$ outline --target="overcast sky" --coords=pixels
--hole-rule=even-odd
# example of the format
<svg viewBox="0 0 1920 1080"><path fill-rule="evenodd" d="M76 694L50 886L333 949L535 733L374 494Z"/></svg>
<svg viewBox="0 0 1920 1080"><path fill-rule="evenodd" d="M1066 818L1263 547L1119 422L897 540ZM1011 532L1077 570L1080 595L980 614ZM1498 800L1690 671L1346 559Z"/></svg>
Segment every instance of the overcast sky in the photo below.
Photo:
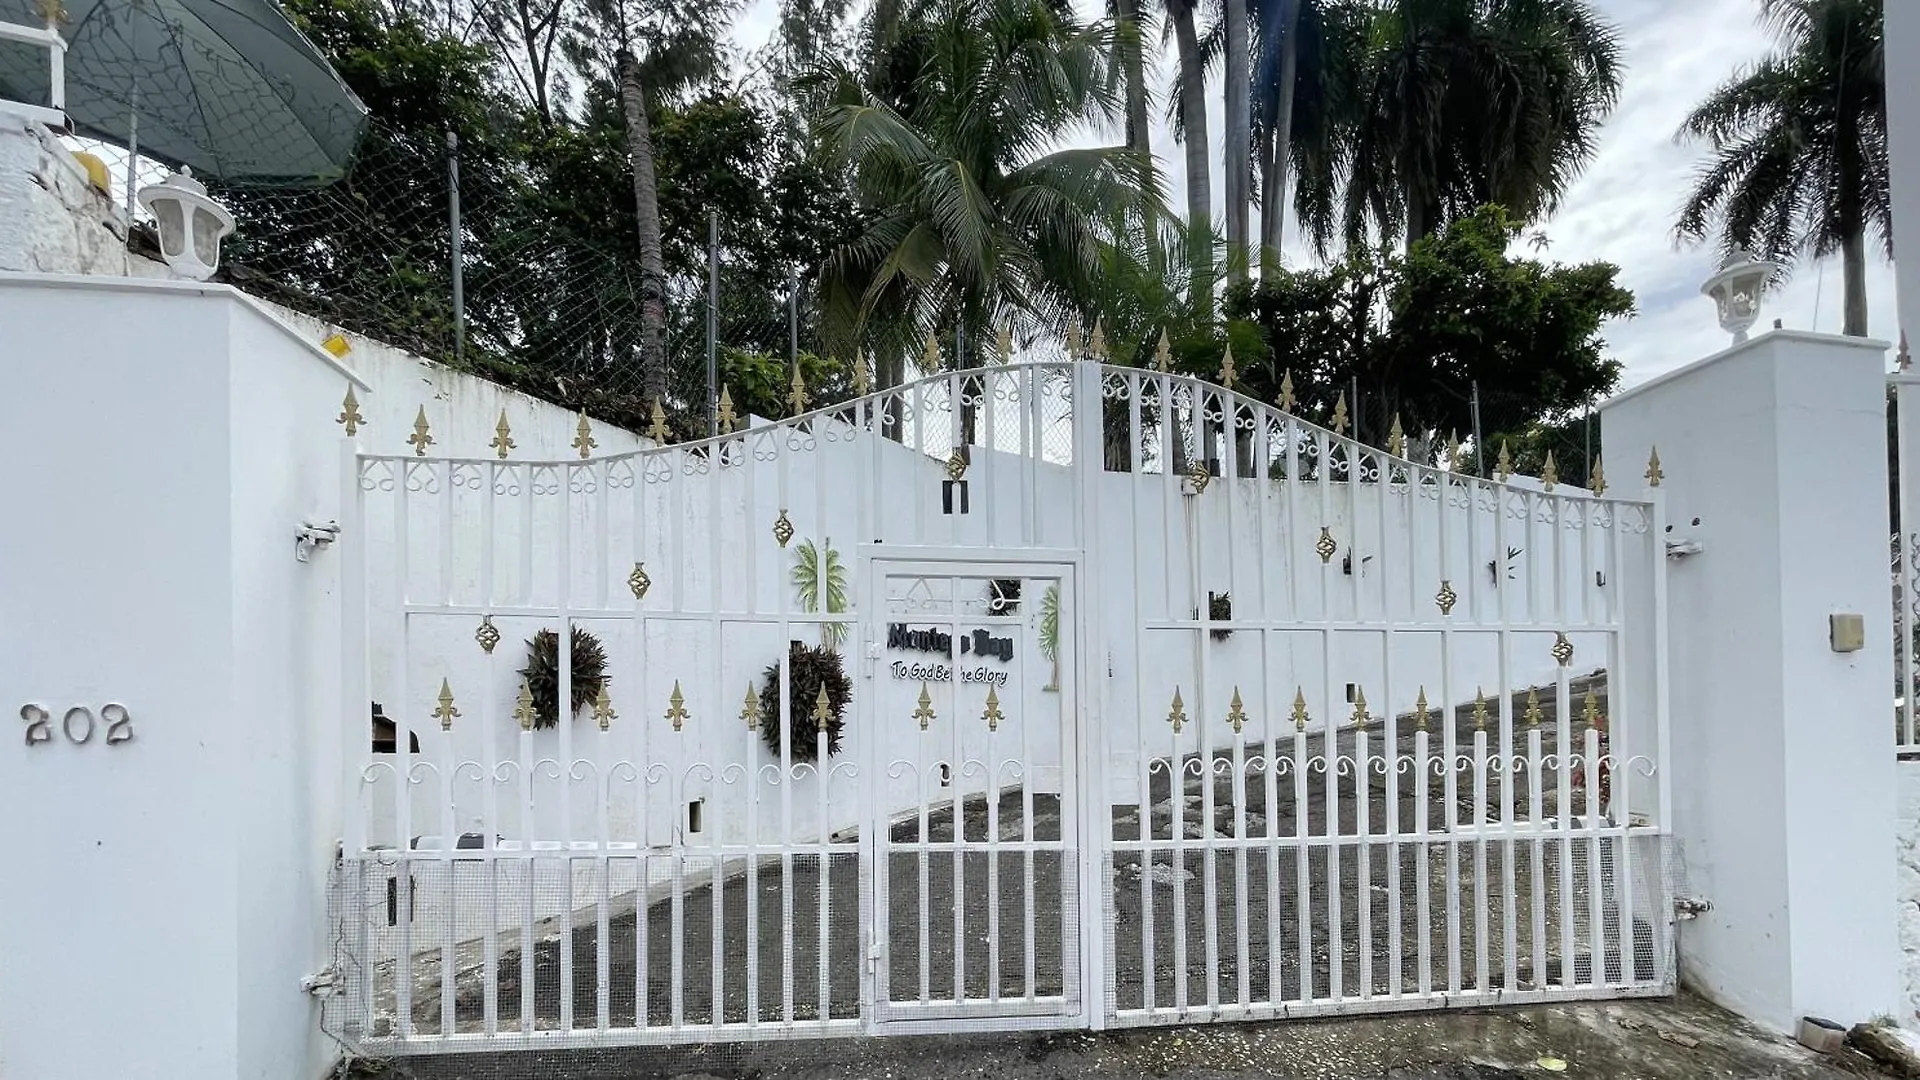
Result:
<svg viewBox="0 0 1920 1080"><path fill-rule="evenodd" d="M1629 385L1714 352L1727 342L1698 286L1717 265L1712 248L1677 248L1670 229L1703 150L1676 144L1672 137L1685 115L1718 81L1767 52L1770 40L1755 21L1759 0L1594 0L1619 31L1626 68L1621 101L1606 125L1597 154L1565 199L1561 211L1540 225L1552 243L1542 257L1559 261L1607 260L1621 267L1623 284L1637 295L1639 315L1610 325L1604 333L1612 352L1625 363ZM1780 317L1788 327L1838 333L1841 320L1841 272L1837 259L1799 265L1789 283L1766 299L1763 326ZM1870 241L1869 288L1870 334L1884 340L1896 340L1892 268L1875 254ZM775 24L777 0L755 0L736 28L736 44L748 50L766 42ZM1185 206L1184 174L1171 132L1161 123L1153 140L1175 207ZM1221 105L1217 87L1211 101L1210 131L1218 153ZM1156 92L1162 95L1173 70L1171 55L1163 57ZM1117 141L1119 133L1089 134L1073 141ZM1221 203L1216 165L1214 199L1217 217ZM1296 251L1288 257L1296 264L1308 256ZM1077 0L1089 15L1098 5Z"/></svg>

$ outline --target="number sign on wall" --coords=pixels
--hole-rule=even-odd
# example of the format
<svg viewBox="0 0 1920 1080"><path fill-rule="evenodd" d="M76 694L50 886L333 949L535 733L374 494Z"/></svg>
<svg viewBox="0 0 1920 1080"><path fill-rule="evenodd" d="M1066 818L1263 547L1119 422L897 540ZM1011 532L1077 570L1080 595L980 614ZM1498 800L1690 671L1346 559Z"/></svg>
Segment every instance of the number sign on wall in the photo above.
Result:
<svg viewBox="0 0 1920 1080"><path fill-rule="evenodd" d="M44 706L29 703L19 708L19 714L25 725L25 744L30 747L54 741L56 730L68 741L77 746L84 746L94 741L95 735L104 732L102 740L107 746L122 743L133 739L133 718L125 705L110 703L100 707L98 719L89 707L76 705L66 710L57 721Z"/></svg>

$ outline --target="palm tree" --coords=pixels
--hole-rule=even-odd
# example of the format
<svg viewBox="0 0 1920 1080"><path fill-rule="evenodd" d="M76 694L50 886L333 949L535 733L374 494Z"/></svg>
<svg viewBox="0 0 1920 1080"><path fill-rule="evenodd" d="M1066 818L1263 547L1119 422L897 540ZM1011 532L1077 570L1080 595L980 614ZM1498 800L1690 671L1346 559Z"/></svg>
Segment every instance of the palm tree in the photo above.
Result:
<svg viewBox="0 0 1920 1080"><path fill-rule="evenodd" d="M1204 317L1211 317L1213 283L1210 172L1205 97L1206 64L1196 24L1197 0L1166 0L1169 27L1175 40L1179 67L1178 86L1172 100L1176 109L1176 134L1182 141L1185 153L1188 253L1194 295Z"/></svg>
<svg viewBox="0 0 1920 1080"><path fill-rule="evenodd" d="M1866 235L1870 226L1891 259L1891 211L1889 194L1881 0L1762 0L1761 17L1777 36L1779 51L1724 82L1687 118L1676 138L1709 142L1714 155L1698 172L1694 189L1681 212L1676 232L1696 241L1717 228L1723 249L1750 248L1783 262L1805 252L1819 258L1840 251L1844 270L1844 334L1860 336L1867 334Z"/></svg>
<svg viewBox="0 0 1920 1080"><path fill-rule="evenodd" d="M1224 0L1223 25L1224 77L1224 107L1223 112L1225 220L1229 253L1228 276L1231 282L1246 280L1250 233L1252 163L1250 59L1248 39L1249 21L1247 0Z"/></svg>
<svg viewBox="0 0 1920 1080"><path fill-rule="evenodd" d="M1594 151L1598 130L1618 98L1621 70L1616 35L1585 0L1378 0L1350 107L1333 154L1313 164L1319 175L1301 175L1301 183L1321 191L1344 186L1343 232L1348 243L1364 243L1372 232L1389 241L1403 237L1410 244L1485 203L1499 204L1524 221L1550 213ZM1320 245L1329 238L1318 223L1303 221Z"/></svg>
<svg viewBox="0 0 1920 1080"><path fill-rule="evenodd" d="M1354 104L1375 11L1367 0L1255 0L1251 13L1256 39L1252 93L1253 137L1261 184L1261 263L1263 272L1278 271L1290 175L1302 181L1293 186L1296 207L1310 236L1331 237L1337 190L1314 182L1335 180L1356 109Z"/></svg>
<svg viewBox="0 0 1920 1080"><path fill-rule="evenodd" d="M1083 23L1049 0L904 0L891 27L867 27L868 54L823 73L828 104L812 125L827 159L844 170L866 217L861 233L831 254L820 271L825 338L843 350L860 341L881 357L883 383L897 381L930 332L948 340L957 328L968 341L991 340L998 325L1055 326L1071 311L1114 242L1145 233L1145 223L1165 198L1150 161L1123 146L1048 150L1064 131L1113 120L1121 97L1112 63L1118 31L1110 22Z"/></svg>

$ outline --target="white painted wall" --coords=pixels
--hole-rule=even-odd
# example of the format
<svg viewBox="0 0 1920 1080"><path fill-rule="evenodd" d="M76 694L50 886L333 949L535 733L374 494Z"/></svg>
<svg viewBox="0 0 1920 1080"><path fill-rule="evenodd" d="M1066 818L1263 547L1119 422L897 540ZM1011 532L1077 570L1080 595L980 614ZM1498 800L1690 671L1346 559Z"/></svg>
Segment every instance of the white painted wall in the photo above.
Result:
<svg viewBox="0 0 1920 1080"><path fill-rule="evenodd" d="M1901 761L1897 765L1899 812L1896 840L1898 853L1897 877L1898 933L1901 955L1901 972L1904 997L1901 1010L1895 1014L1903 1025L1911 1027L1920 1021L1920 761Z"/></svg>
<svg viewBox="0 0 1920 1080"><path fill-rule="evenodd" d="M1680 925L1682 977L1713 999L1782 1032L1810 1013L1850 1024L1892 1011L1899 996L1891 850L1896 807L1889 717L1892 655L1885 539L1888 532L1883 343L1774 331L1637 388L1602 406L1604 443L1617 460L1659 448L1671 540L1698 540L1705 550L1673 564L1669 580L1672 813L1683 878L1677 893L1709 900L1714 909ZM1864 651L1839 655L1828 649L1828 616L1836 612L1860 613L1868 629Z"/></svg>
<svg viewBox="0 0 1920 1080"><path fill-rule="evenodd" d="M16 823L22 873L0 876L0 1073L24 1079L142 1075L318 1075L326 1057L299 977L325 964L320 920L334 796L311 789L307 742L335 672L316 670L301 635L324 602L323 564L297 566L291 556L295 512L324 511L332 483L315 488L303 457L336 441L317 409L345 378L224 288L77 278L36 280L0 275L0 324L12 421L0 441L17 474L12 503L23 516L0 540L0 611L0 684L9 687L8 713L33 702L54 712L118 702L132 712L134 738L121 744L11 741L0 757L0 812ZM167 987L166 993L116 992L113 987Z"/></svg>

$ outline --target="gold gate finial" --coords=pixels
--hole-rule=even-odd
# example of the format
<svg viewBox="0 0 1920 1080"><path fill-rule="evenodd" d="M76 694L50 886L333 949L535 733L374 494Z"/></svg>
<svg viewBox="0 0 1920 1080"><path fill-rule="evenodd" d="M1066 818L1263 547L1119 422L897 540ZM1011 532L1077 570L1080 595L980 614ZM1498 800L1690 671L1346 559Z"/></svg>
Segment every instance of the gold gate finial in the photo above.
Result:
<svg viewBox="0 0 1920 1080"><path fill-rule="evenodd" d="M790 385L788 400L791 407L793 416L798 416L806 412L812 400L807 390L802 371L796 362Z"/></svg>
<svg viewBox="0 0 1920 1080"><path fill-rule="evenodd" d="M1280 385L1277 404L1281 411L1288 413L1294 412L1296 403L1295 390L1290 369L1285 369Z"/></svg>
<svg viewBox="0 0 1920 1080"><path fill-rule="evenodd" d="M1089 344L1089 353L1095 361L1105 362L1108 358L1108 347L1102 320L1097 316Z"/></svg>
<svg viewBox="0 0 1920 1080"><path fill-rule="evenodd" d="M716 409L716 426L720 434L732 434L735 428L737 420L734 404L730 394L730 388L722 386Z"/></svg>
<svg viewBox="0 0 1920 1080"><path fill-rule="evenodd" d="M1236 374L1230 340L1224 347L1221 367L1219 375L1221 385L1230 390L1234 389Z"/></svg>
<svg viewBox="0 0 1920 1080"><path fill-rule="evenodd" d="M345 435L351 437L355 435L360 427L366 425L367 421L361 413L353 387L350 383L343 401L343 409L334 422L343 425Z"/></svg>
<svg viewBox="0 0 1920 1080"><path fill-rule="evenodd" d="M1421 685L1416 698L1414 716L1416 723L1416 729L1420 731L1427 731L1430 713L1427 697L1424 691L1424 685Z"/></svg>
<svg viewBox="0 0 1920 1080"><path fill-rule="evenodd" d="M934 332L929 329L920 361L920 366L923 373L930 374L937 372L942 368L939 344Z"/></svg>
<svg viewBox="0 0 1920 1080"><path fill-rule="evenodd" d="M1229 723L1236 734L1241 733L1247 718L1244 708L1240 691L1237 684L1234 688L1227 717Z"/></svg>
<svg viewBox="0 0 1920 1080"><path fill-rule="evenodd" d="M579 416L576 431L576 436L570 445L577 450L580 458L584 460L588 458L593 450L598 445L592 434L590 421L583 411Z"/></svg>
<svg viewBox="0 0 1920 1080"><path fill-rule="evenodd" d="M996 337L996 351L1000 363L1005 364L1011 362L1013 351L1013 343L1011 327L1009 323L1002 321L998 327Z"/></svg>
<svg viewBox="0 0 1920 1080"><path fill-rule="evenodd" d="M593 703L593 715L602 731L609 731L611 721L618 718L617 712L613 709L605 681L602 681Z"/></svg>
<svg viewBox="0 0 1920 1080"><path fill-rule="evenodd" d="M677 732L681 731L684 723L691 717L685 706L685 699L679 681L675 679L669 699L669 708L664 715L666 719L672 722L673 730Z"/></svg>
<svg viewBox="0 0 1920 1080"><path fill-rule="evenodd" d="M913 719L917 720L922 731L928 730L930 724L936 717L927 682L923 680L917 703L917 707L911 715Z"/></svg>
<svg viewBox="0 0 1920 1080"><path fill-rule="evenodd" d="M662 401L657 396L652 403L651 410L650 424L645 434L657 444L664 445L670 441L670 434Z"/></svg>
<svg viewBox="0 0 1920 1080"><path fill-rule="evenodd" d="M1656 488L1661 485L1664 475L1656 445L1651 448L1647 469L1643 475L1648 482L1648 486Z"/></svg>
<svg viewBox="0 0 1920 1080"><path fill-rule="evenodd" d="M773 534L780 547L784 549L792 539L796 531L788 516L787 510L783 506L780 510L775 523L772 527Z"/></svg>
<svg viewBox="0 0 1920 1080"><path fill-rule="evenodd" d="M1450 436L1448 465L1449 471L1458 471L1464 456L1464 447L1456 429Z"/></svg>
<svg viewBox="0 0 1920 1080"><path fill-rule="evenodd" d="M512 715L519 723L523 731L531 731L535 717L533 700L528 681L523 678Z"/></svg>
<svg viewBox="0 0 1920 1080"><path fill-rule="evenodd" d="M995 687L990 684L985 703L985 710L982 717L987 723L990 731L996 731L1000 721L1004 719Z"/></svg>
<svg viewBox="0 0 1920 1080"><path fill-rule="evenodd" d="M500 413L496 426L494 439L490 441L489 447L495 451L498 458L504 461L508 456L509 452L516 448L517 444L511 436L511 430L506 411L503 407Z"/></svg>
<svg viewBox="0 0 1920 1080"><path fill-rule="evenodd" d="M1355 693L1354 707L1351 719L1356 729L1365 729L1372 718L1368 711L1363 689L1356 684Z"/></svg>
<svg viewBox="0 0 1920 1080"><path fill-rule="evenodd" d="M870 351L863 357L857 349L852 372L852 385L856 396L865 396L871 391L871 355Z"/></svg>
<svg viewBox="0 0 1920 1080"><path fill-rule="evenodd" d="M758 696L751 680L749 680L742 708L739 715L749 730L758 730L760 718Z"/></svg>
<svg viewBox="0 0 1920 1080"><path fill-rule="evenodd" d="M405 441L414 448L416 456L424 457L428 446L433 445L435 441L430 432L430 427L423 405L419 408L413 427L413 434Z"/></svg>
<svg viewBox="0 0 1920 1080"><path fill-rule="evenodd" d="M1435 597L1435 601L1443 616L1448 616L1458 600L1458 595L1452 587L1449 579L1443 579Z"/></svg>
<svg viewBox="0 0 1920 1080"><path fill-rule="evenodd" d="M1344 436L1348 423L1348 408L1344 392L1342 390L1337 398L1332 417L1332 430L1336 436Z"/></svg>
<svg viewBox="0 0 1920 1080"><path fill-rule="evenodd" d="M1488 710L1483 688L1476 687L1476 697L1472 715L1477 730L1485 730L1489 717Z"/></svg>
<svg viewBox="0 0 1920 1080"><path fill-rule="evenodd" d="M1606 491L1607 485L1601 458L1595 457L1592 472L1589 482L1589 488L1595 496L1602 495Z"/></svg>
<svg viewBox="0 0 1920 1080"><path fill-rule="evenodd" d="M1390 428L1388 444L1388 451L1391 456L1405 459L1407 443L1406 438L1399 414L1396 412L1393 417Z"/></svg>
<svg viewBox="0 0 1920 1080"><path fill-rule="evenodd" d="M1584 706L1582 714L1582 719L1590 729L1598 727L1601 719L1598 706L1592 686L1590 685L1584 697Z"/></svg>
<svg viewBox="0 0 1920 1080"><path fill-rule="evenodd" d="M1549 449L1545 456L1540 478L1545 491L1552 491L1558 480L1558 472L1553 452Z"/></svg>
<svg viewBox="0 0 1920 1080"><path fill-rule="evenodd" d="M1538 727L1543 720L1543 711L1541 707L1537 688L1530 688L1527 697L1523 717L1530 727Z"/></svg>
<svg viewBox="0 0 1920 1080"><path fill-rule="evenodd" d="M1168 720L1175 734L1180 733L1187 719L1180 691L1177 685L1171 700Z"/></svg>
<svg viewBox="0 0 1920 1080"><path fill-rule="evenodd" d="M1070 318L1066 333L1066 346L1069 360L1080 360L1084 352L1082 334L1077 315Z"/></svg>
<svg viewBox="0 0 1920 1080"><path fill-rule="evenodd" d="M1171 371L1171 354L1169 336L1164 326L1161 330L1153 358L1155 370L1163 373Z"/></svg>
<svg viewBox="0 0 1920 1080"><path fill-rule="evenodd" d="M1296 731L1305 732L1310 718L1304 694L1303 687L1297 687L1296 696L1293 703L1291 715L1296 727Z"/></svg>
<svg viewBox="0 0 1920 1080"><path fill-rule="evenodd" d="M643 600L650 588L651 582L650 576L645 572L643 562L637 561L627 580L636 601Z"/></svg>
<svg viewBox="0 0 1920 1080"><path fill-rule="evenodd" d="M1502 438L1495 465L1495 479L1503 484L1511 478L1513 473L1508 441Z"/></svg>
<svg viewBox="0 0 1920 1080"><path fill-rule="evenodd" d="M817 691L815 704L811 717L816 722L816 730L821 733L826 733L833 717L831 704L824 681Z"/></svg>
<svg viewBox="0 0 1920 1080"><path fill-rule="evenodd" d="M444 678L437 699L437 707L431 712L431 717L440 721L443 731L450 730L454 719L462 715L456 707L448 679Z"/></svg>

